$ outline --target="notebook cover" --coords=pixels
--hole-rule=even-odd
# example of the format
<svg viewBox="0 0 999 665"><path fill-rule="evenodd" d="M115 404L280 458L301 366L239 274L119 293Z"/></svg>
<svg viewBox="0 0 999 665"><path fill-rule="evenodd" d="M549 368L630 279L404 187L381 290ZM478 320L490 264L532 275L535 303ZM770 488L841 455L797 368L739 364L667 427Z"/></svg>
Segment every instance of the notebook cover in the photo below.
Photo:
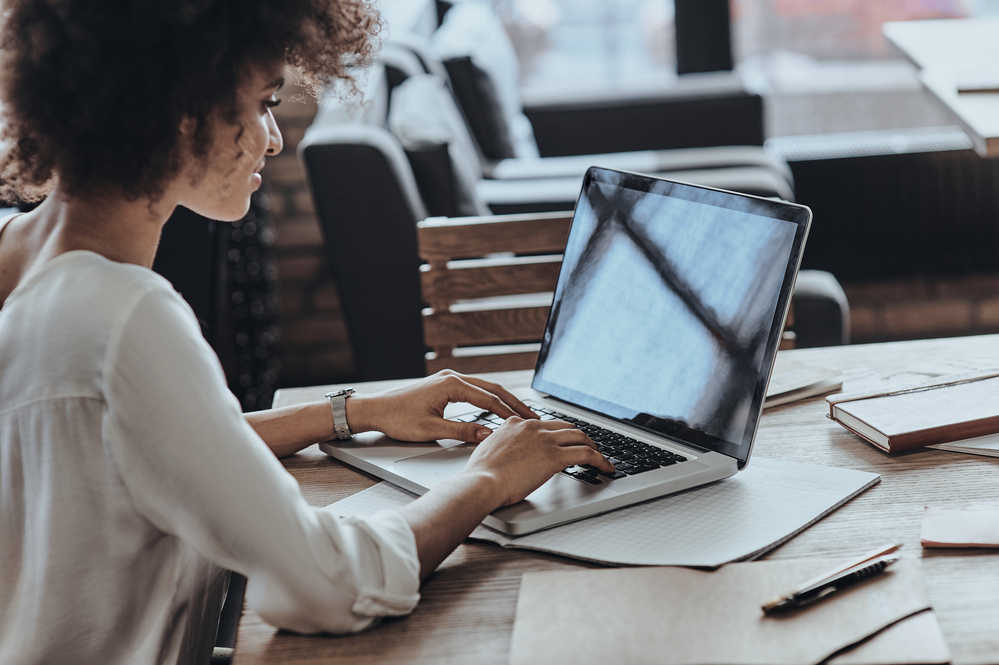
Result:
<svg viewBox="0 0 999 665"><path fill-rule="evenodd" d="M754 457L745 470L726 480L524 536L513 537L479 526L469 537L486 540L508 548L541 551L586 561L623 565L679 565L715 567L731 561L755 558L792 537L879 481L878 474L819 465ZM414 496L384 481L331 505L338 514L370 514L385 508L398 508L410 502Z"/></svg>
<svg viewBox="0 0 999 665"><path fill-rule="evenodd" d="M894 391L862 395L835 395L827 398L831 418L881 449L893 453L933 444L943 443L999 432L999 377L990 376L986 378L964 379L944 384L901 389ZM888 441L887 449L841 419L844 413L865 424L883 435Z"/></svg>
<svg viewBox="0 0 999 665"><path fill-rule="evenodd" d="M999 548L999 505L963 507L961 508L927 507L924 512L921 530L921 545L926 548L963 548L974 547Z"/></svg>

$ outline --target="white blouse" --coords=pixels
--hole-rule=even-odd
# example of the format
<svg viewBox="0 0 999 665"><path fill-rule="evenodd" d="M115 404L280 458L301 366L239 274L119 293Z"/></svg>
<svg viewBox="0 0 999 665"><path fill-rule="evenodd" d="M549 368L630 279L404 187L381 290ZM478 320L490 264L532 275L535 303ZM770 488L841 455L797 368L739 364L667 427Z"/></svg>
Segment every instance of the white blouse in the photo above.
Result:
<svg viewBox="0 0 999 665"><path fill-rule="evenodd" d="M112 262L93 252L73 251L58 256L21 281L0 311L0 663L189 663L202 661L210 651L220 592L221 566L248 576L247 602L272 625L302 632L350 632L368 627L377 616L408 614L419 600L419 564L412 531L398 512L381 512L366 519L340 518L331 509L309 507L294 480L247 423L189 306L162 277L145 268Z"/></svg>

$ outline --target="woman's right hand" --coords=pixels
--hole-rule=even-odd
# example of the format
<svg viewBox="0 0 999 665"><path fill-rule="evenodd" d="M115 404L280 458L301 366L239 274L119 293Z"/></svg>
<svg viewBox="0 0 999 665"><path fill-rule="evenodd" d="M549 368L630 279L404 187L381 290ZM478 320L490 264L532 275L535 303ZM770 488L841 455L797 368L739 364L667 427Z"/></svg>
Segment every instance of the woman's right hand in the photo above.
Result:
<svg viewBox="0 0 999 665"><path fill-rule="evenodd" d="M497 490L498 507L512 504L522 500L556 473L569 466L587 464L612 473L613 467L597 449L587 435L567 422L557 420L547 421L510 417L478 446L468 461L466 471L488 477Z"/></svg>

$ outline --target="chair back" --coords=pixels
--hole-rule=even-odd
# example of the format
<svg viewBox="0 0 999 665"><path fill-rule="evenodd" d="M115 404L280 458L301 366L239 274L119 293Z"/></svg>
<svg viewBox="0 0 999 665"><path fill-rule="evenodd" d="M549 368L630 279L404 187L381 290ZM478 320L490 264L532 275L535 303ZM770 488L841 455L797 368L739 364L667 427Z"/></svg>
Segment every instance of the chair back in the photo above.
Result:
<svg viewBox="0 0 999 665"><path fill-rule="evenodd" d="M420 280L423 299L428 305L422 312L424 340L431 350L426 357L426 369L429 374L447 367L464 372L500 371L533 368L546 323L572 216L571 211L533 214L453 218L428 218L418 224L417 232L420 255L425 262L420 268Z"/></svg>
<svg viewBox="0 0 999 665"><path fill-rule="evenodd" d="M454 218L429 218L416 225L420 255L425 262L420 267L420 283L424 302L428 305L422 312L424 343L432 349L425 355L427 374L446 368L468 373L530 369L535 366L570 226L572 212L543 213ZM795 340L793 331L785 330L779 348L793 348ZM789 310L788 326L793 317Z"/></svg>

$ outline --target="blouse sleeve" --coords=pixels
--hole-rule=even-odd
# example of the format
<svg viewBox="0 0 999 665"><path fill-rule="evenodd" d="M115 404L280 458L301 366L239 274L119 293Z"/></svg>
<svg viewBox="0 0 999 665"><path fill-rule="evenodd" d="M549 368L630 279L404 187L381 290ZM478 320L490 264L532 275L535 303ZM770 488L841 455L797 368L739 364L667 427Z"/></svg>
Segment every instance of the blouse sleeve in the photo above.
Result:
<svg viewBox="0 0 999 665"><path fill-rule="evenodd" d="M111 338L105 365L106 398L105 445L137 510L162 531L177 536L213 562L248 576L247 602L270 624L299 632L350 632L364 629L380 616L410 613L419 598L419 565L413 533L400 513L386 510L364 519L338 517L328 508L313 508L306 503L297 484L247 422L236 399L227 388L219 361L201 334L192 311L177 294L164 288L153 290L140 297Z"/></svg>

